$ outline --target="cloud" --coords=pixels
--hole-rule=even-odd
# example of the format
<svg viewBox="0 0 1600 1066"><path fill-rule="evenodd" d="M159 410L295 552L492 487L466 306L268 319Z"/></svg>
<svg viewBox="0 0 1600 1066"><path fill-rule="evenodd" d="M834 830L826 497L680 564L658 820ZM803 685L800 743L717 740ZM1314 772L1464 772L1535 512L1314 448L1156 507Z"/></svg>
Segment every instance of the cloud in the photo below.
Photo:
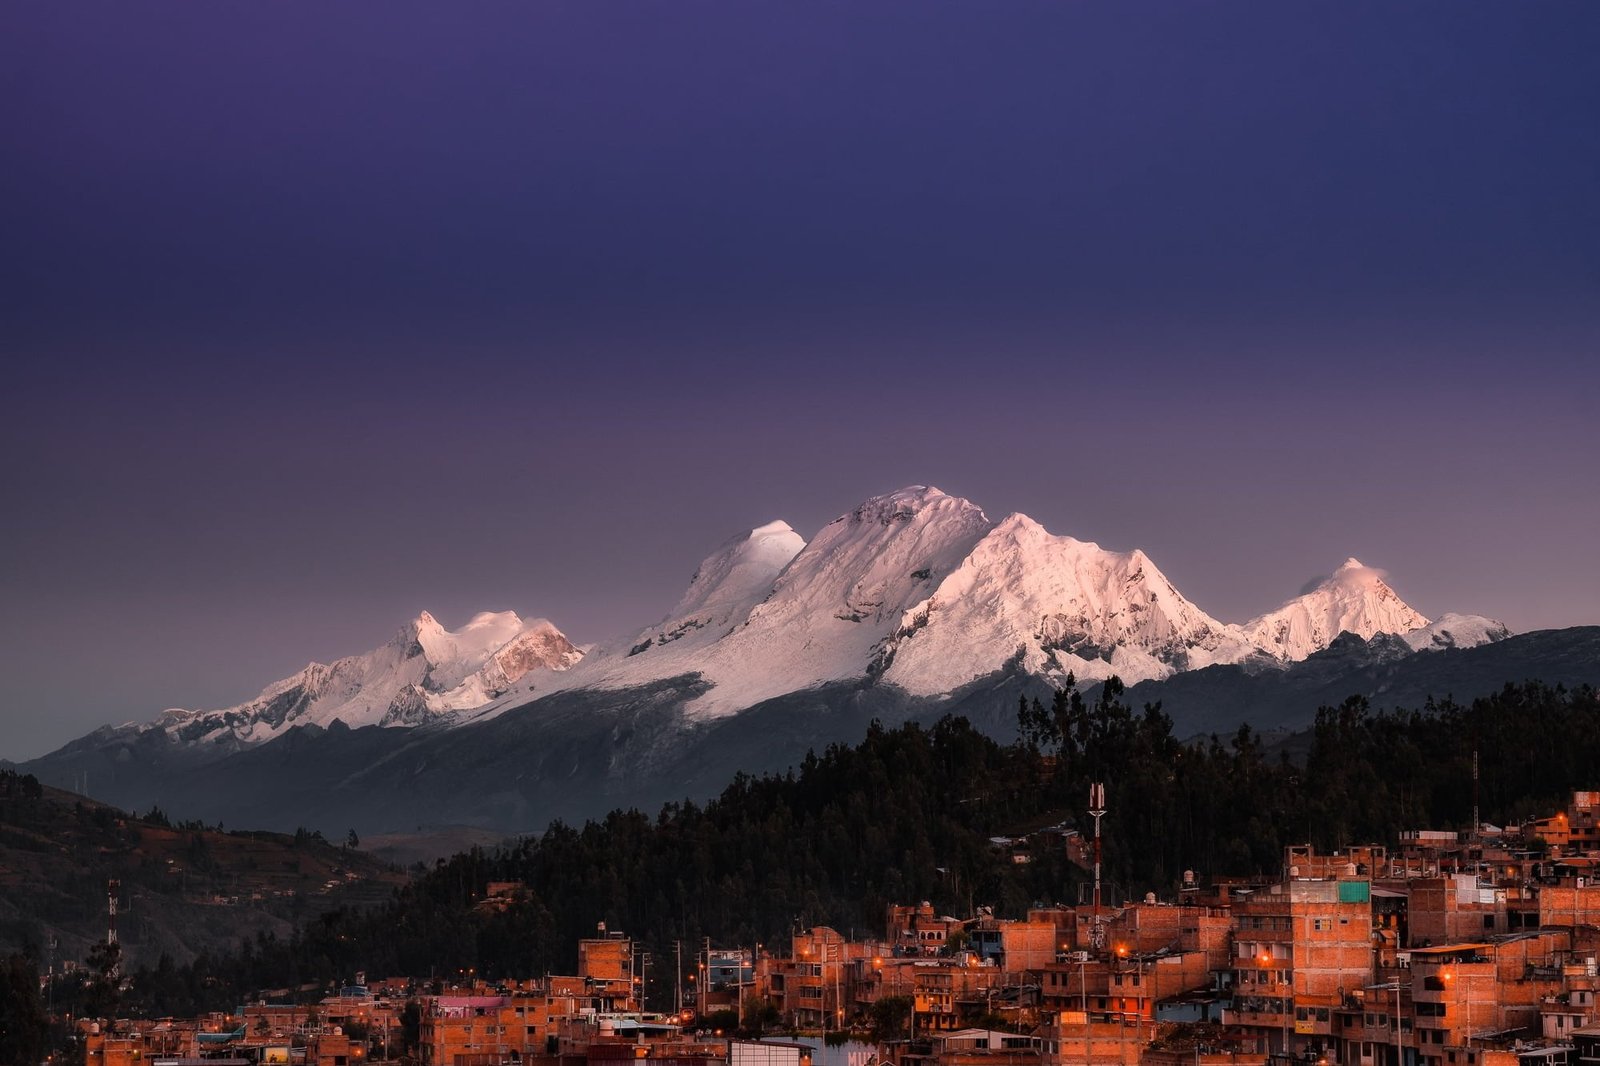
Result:
<svg viewBox="0 0 1600 1066"><path fill-rule="evenodd" d="M1388 572L1382 569L1363 565L1357 560L1351 557L1342 566L1331 574L1314 577L1308 581L1301 587L1299 595L1307 595L1326 583L1335 580L1348 584L1364 584L1387 578Z"/></svg>
<svg viewBox="0 0 1600 1066"><path fill-rule="evenodd" d="M1314 576L1302 585L1297 594L1301 596L1307 595L1314 591L1328 580L1331 575L1325 575Z"/></svg>

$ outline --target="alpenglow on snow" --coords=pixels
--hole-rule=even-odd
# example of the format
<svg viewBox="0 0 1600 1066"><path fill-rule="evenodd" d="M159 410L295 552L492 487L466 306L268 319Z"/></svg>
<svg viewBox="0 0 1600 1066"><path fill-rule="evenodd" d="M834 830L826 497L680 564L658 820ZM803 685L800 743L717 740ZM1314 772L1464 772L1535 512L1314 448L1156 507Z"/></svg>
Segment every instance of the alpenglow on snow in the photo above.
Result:
<svg viewBox="0 0 1600 1066"><path fill-rule="evenodd" d="M782 520L731 537L701 563L683 597L665 618L616 643L582 652L547 620L524 621L512 612L478 614L459 630L447 630L425 611L376 651L307 667L243 704L218 711L169 711L151 726L181 741L250 746L300 725L446 726L485 719L556 690L620 690L696 673L710 687L685 708L691 720L728 716L772 697L851 680L898 687L913 696L940 696L1008 668L1059 683L1070 673L1081 682L1117 676L1129 684L1215 664L1257 661L1266 666L1303 660L1347 631L1364 638L1393 633L1416 651L1489 643L1510 635L1502 624L1479 616L1450 614L1433 623L1402 601L1379 572L1351 558L1315 588L1240 625L1221 622L1184 597L1143 551L1115 552L1048 530L1022 513L994 522L977 505L928 486L912 486L867 500L823 527L809 542Z"/></svg>

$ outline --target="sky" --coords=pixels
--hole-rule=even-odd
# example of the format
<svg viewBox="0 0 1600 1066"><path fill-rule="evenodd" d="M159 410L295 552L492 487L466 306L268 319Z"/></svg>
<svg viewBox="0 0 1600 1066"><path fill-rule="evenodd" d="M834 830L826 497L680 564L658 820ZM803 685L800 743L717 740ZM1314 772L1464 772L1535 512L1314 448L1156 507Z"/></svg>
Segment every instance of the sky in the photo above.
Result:
<svg viewBox="0 0 1600 1066"><path fill-rule="evenodd" d="M376 647L423 608L454 627L482 609L548 617L579 642L610 639L661 618L704 556L734 532L781 517L807 535L868 496L921 482L1114 549L1144 548L1190 600L1227 622L1269 610L1351 555L1381 569L1419 611L1487 613L1518 630L1600 623L1600 63L1600 6L1592 3L793 3L163 4L18 1L0 11L0 678L0 758L37 756L101 724L241 701L306 664Z"/></svg>

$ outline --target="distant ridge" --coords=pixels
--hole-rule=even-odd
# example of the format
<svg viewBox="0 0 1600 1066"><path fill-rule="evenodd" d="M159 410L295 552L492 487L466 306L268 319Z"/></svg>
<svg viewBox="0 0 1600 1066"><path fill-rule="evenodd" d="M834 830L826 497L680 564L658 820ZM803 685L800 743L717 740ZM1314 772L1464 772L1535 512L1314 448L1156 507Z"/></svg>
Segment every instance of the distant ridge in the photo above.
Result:
<svg viewBox="0 0 1600 1066"><path fill-rule="evenodd" d="M1184 597L1142 550L1120 552L1051 532L1022 513L993 523L978 505L919 484L867 499L828 524L809 542L782 520L770 522L730 537L701 563L679 603L661 620L620 641L583 653L548 620L524 621L511 612L479 614L453 632L424 611L376 651L311 665L243 704L217 711L169 711L157 722L114 731L161 729L183 743L235 750L275 738L294 726L454 727L565 689L621 690L694 673L709 686L685 710L692 720L719 718L787 693L852 680L896 687L915 697L944 697L1004 667L1056 683L1119 677L1130 684L1224 663L1299 661L1329 646L1340 634L1405 636L1413 650L1463 647L1505 638L1507 629L1491 619L1455 614L1439 629L1401 599L1377 571L1351 559L1309 591L1242 625L1224 624Z"/></svg>
<svg viewBox="0 0 1600 1066"><path fill-rule="evenodd" d="M509 830L705 787L718 788L734 770L786 766L812 745L852 739L865 722L967 712L1001 735L1012 729L1015 694L1119 676L1139 699L1163 699L1181 727L1199 730L1308 721L1316 699L1336 702L1352 692L1416 700L1537 676L1557 683L1591 680L1599 657L1581 629L1512 638L1503 625L1479 616L1448 614L1433 623L1403 601L1380 572L1351 559L1303 594L1243 625L1220 622L1183 596L1148 556L1051 533L1024 514L993 522L977 505L928 486L912 486L862 501L808 541L785 522L770 522L737 534L706 556L679 602L663 619L611 644L581 651L549 621L485 612L452 632L425 611L373 652L310 666L244 704L218 711L170 711L152 723L103 728L25 766L61 785L87 771L102 795L126 804L154 802L206 818L226 810L243 824L283 825L286 783L306 799L296 818L383 831L451 821Z"/></svg>

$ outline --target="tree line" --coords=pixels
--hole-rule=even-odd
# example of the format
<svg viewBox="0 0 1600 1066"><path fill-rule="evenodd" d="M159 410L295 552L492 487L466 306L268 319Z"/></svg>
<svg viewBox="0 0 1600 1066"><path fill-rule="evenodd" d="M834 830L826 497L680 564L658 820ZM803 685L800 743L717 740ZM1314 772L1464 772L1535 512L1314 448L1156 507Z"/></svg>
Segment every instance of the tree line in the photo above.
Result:
<svg viewBox="0 0 1600 1066"><path fill-rule="evenodd" d="M365 972L446 980L469 970L488 978L575 972L577 942L600 924L630 933L654 962L645 971L658 1004L672 995L675 940L689 959L700 940L784 950L791 931L821 923L858 936L880 933L886 904L930 899L946 912L966 914L975 903L1017 917L1033 902L1075 902L1086 877L1052 835L1036 836L1030 862L1019 864L990 841L1083 818L1090 781L1106 784L1105 867L1116 896L1173 890L1186 868L1214 875L1278 874L1285 844L1311 842L1321 849L1393 840L1401 828L1462 828L1471 819L1471 754L1479 752L1482 815L1502 822L1556 810L1573 789L1600 787L1600 703L1593 688L1563 689L1528 681L1469 704L1431 700L1421 709L1376 711L1359 697L1319 710L1312 730L1273 750L1246 725L1230 736L1180 742L1160 705L1131 709L1114 681L1089 701L1071 687L1018 706L1019 741L1002 746L960 717L890 728L874 723L858 745L834 744L783 776L738 776L715 800L666 804L656 815L622 809L580 827L559 823L506 849L469 851L441 861L376 908L325 913L286 938L263 935L180 968L167 959L134 975L126 1001L155 1016L224 1008L261 989L321 988ZM522 884L509 905L485 904L490 881Z"/></svg>

